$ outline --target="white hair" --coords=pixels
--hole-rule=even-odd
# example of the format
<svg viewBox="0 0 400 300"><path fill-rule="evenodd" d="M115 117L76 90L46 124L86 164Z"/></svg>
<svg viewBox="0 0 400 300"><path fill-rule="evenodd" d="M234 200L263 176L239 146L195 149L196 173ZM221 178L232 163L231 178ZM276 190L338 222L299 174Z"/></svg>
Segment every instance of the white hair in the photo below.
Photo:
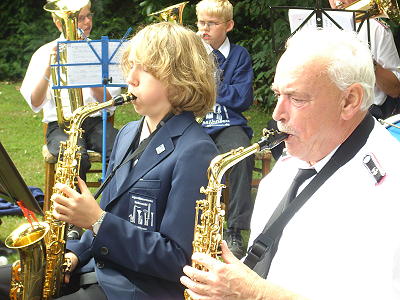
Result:
<svg viewBox="0 0 400 300"><path fill-rule="evenodd" d="M326 63L326 70L329 77L336 85L339 89L343 91L353 84L358 83L362 86L364 93L363 102L361 106L361 110L366 110L373 104L374 96L375 76L373 62L370 50L367 44L359 39L355 32L347 32L339 30L331 31L322 29L320 30L302 30L297 33L287 41L286 50L285 55L295 55L297 61L309 60L317 58L322 58Z"/></svg>

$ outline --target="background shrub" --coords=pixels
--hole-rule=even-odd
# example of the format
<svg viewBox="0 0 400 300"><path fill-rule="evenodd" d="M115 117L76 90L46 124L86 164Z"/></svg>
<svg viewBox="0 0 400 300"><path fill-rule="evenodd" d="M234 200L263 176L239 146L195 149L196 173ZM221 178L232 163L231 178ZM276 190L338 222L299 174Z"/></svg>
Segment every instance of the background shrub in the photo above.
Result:
<svg viewBox="0 0 400 300"><path fill-rule="evenodd" d="M254 88L256 101L265 111L270 113L274 105L274 98L269 89L272 82L276 63L279 53L273 53L271 29L274 29L274 39L277 45L282 45L289 35L289 30L287 24L287 13L283 10L274 10L277 14L272 22L270 6L291 6L314 7L317 0L245 0L239 1L231 0L235 10L235 28L229 35L231 41L246 47L252 56L255 75ZM32 54L36 49L45 43L57 38L59 34L53 24L49 13L43 10L44 0L2 0L0 4L0 81L17 81L22 79ZM154 12L182 1L160 0L123 0L92 0L92 7L95 14L91 39L97 39L104 35L114 39L122 38L128 28L132 27L135 31L138 27L155 21L155 17L147 17L149 13ZM195 5L199 0L188 2L185 8L183 19L184 24L196 30ZM322 0L320 4L324 7L329 7L329 0ZM392 25L392 31L397 35L397 26Z"/></svg>

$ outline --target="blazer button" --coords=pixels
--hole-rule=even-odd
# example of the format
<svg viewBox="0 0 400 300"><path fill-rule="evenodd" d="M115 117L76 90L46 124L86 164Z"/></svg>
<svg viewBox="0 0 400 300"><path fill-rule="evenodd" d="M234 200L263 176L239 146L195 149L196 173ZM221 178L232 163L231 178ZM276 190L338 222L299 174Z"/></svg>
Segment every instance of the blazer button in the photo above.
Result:
<svg viewBox="0 0 400 300"><path fill-rule="evenodd" d="M96 262L96 264L97 268L101 269L104 268L104 262L100 261L98 262Z"/></svg>
<svg viewBox="0 0 400 300"><path fill-rule="evenodd" d="M108 254L109 253L109 249L106 247L104 246L100 248L100 254L104 256Z"/></svg>

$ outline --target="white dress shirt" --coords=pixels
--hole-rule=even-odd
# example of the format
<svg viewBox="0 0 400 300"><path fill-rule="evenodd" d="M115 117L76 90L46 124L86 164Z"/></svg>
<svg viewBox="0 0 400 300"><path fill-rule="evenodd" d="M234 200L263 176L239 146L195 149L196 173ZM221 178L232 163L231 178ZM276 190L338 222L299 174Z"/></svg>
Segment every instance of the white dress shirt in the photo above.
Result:
<svg viewBox="0 0 400 300"><path fill-rule="evenodd" d="M65 40L61 36L60 38L42 46L33 54L21 87L20 91L26 101L33 111L36 113L43 109L43 122L47 123L57 121L56 105L54 99L54 91L52 88L52 82L50 77L49 81L49 85L46 98L40 106L36 107L31 104L31 95L39 80L43 80L43 75L49 63L49 57L53 47L57 41ZM60 89L62 102L64 111L64 116L68 118L71 114L70 103L67 89ZM92 96L89 88L83 88L82 91L84 105L98 101ZM111 87L107 88L112 97L119 95L122 90L118 87ZM101 116L101 111L91 114L91 117ZM111 114L115 109L115 107L111 107L107 109Z"/></svg>
<svg viewBox="0 0 400 300"><path fill-rule="evenodd" d="M363 148L352 159L329 178L304 205L290 221L284 230L277 252L273 260L267 279L276 284L293 291L311 300L355 300L400 299L400 200L399 193L400 171L400 144L385 128L375 121L375 126ZM304 167L305 163L293 157L288 156L280 159L269 174L260 182L251 224L250 246L263 229L266 223L286 192L299 167ZM378 185L363 163L364 155L373 153L381 167L386 172L386 176ZM318 171L326 163L325 159L315 166Z"/></svg>
<svg viewBox="0 0 400 300"><path fill-rule="evenodd" d="M385 25L381 23L375 19L370 19L370 32L371 52L374 59L384 68L392 71L395 76L400 80L400 60L391 30ZM382 90L375 86L375 95L374 104L378 105L382 105L385 101L387 96ZM364 41L368 42L367 22L364 22L359 33L359 37Z"/></svg>

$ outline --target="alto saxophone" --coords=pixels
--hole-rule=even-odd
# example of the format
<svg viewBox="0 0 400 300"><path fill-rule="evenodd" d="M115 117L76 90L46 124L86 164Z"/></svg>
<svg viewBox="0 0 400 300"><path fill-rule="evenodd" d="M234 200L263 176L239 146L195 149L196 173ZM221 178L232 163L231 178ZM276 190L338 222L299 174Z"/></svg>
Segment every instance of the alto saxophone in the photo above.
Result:
<svg viewBox="0 0 400 300"><path fill-rule="evenodd" d="M220 247L223 237L223 227L225 212L221 206L220 198L222 193L222 189L226 187L221 181L226 171L233 166L245 158L259 151L273 148L282 142L289 134L280 131L263 129L263 136L260 141L246 148L240 147L223 154L218 155L212 160L208 169L208 184L207 188L201 187L200 192L206 195L205 199L196 201L195 219L193 247L193 253L198 252L207 254L216 259L221 254ZM191 266L200 270L206 270L203 266L193 262ZM192 299L186 289L184 293L184 298L188 300Z"/></svg>
<svg viewBox="0 0 400 300"><path fill-rule="evenodd" d="M67 224L54 218L52 214L53 203L45 213L43 222L34 222L21 225L6 238L6 245L10 248L18 249L21 259L13 264L11 274L10 300L46 300L60 296L61 286L65 273L69 271L71 263L65 259L66 229ZM118 106L134 100L133 94L128 93L116 97L106 102L100 103L93 103L77 108L73 113L67 132L68 138L65 142L61 143L59 157L56 168L55 183L62 183L74 188L79 169L81 157L77 143L83 132L81 125L86 118L97 111L113 106ZM53 188L53 193L61 193L57 188Z"/></svg>

